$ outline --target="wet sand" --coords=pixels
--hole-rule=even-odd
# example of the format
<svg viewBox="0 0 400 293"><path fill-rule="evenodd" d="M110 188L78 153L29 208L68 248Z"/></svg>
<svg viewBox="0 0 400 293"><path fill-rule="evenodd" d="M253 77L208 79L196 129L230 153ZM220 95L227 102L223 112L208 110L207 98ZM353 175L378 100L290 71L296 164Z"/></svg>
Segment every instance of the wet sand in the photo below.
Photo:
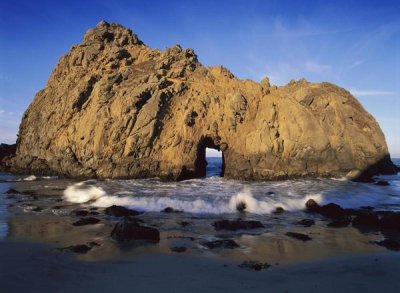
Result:
<svg viewBox="0 0 400 293"><path fill-rule="evenodd" d="M212 257L200 257L186 255L160 254L148 254L116 261L102 261L90 262L77 260L69 254L58 254L44 245L21 242L4 242L0 243L0 286L3 292L117 292L121 291L148 292L400 292L400 282L398 275L400 268L400 253L384 252L358 256L350 255L330 258L320 261L309 261L276 266L257 272L239 268L237 261Z"/></svg>

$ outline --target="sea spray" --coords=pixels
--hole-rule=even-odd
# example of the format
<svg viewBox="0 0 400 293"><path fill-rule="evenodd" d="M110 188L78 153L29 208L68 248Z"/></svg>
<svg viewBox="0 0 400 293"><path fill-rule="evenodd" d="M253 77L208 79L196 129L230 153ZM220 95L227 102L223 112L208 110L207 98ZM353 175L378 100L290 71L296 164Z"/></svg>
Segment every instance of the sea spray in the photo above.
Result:
<svg viewBox="0 0 400 293"><path fill-rule="evenodd" d="M33 181L37 180L37 177L35 175L31 175L23 179L25 181Z"/></svg>
<svg viewBox="0 0 400 293"><path fill-rule="evenodd" d="M100 187L96 187L92 185L89 185L89 182L81 182L67 187L64 191L64 199L67 201L77 203L85 203L87 202L96 200L106 195L106 192Z"/></svg>
<svg viewBox="0 0 400 293"><path fill-rule="evenodd" d="M187 180L179 182L167 182L154 179L87 181L69 186L64 192L64 199L77 203L89 202L93 207L107 207L115 204L142 211L158 212L168 207L188 213L199 214L238 214L237 205L243 203L244 212L252 214L270 214L280 207L287 211L299 211L304 210L306 202L311 198L320 204L326 204L332 202L340 205L345 208L358 208L362 206L371 206L381 209L389 209L400 210L400 193L397 185L400 181L398 176L392 176L384 180L390 181L390 186L378 186L371 184L364 184L348 181L342 181L327 179L291 180L274 182L244 182L224 179L219 177L200 179Z"/></svg>
<svg viewBox="0 0 400 293"><path fill-rule="evenodd" d="M301 210L305 208L305 203L310 199L314 199L317 203L321 202L322 195L318 194L314 194L305 196L306 197L294 198L282 197L274 198L256 199L249 188L245 188L235 195L230 198L229 202L229 206L232 211L238 210L238 206L243 206L246 208L242 211L258 214L269 214L273 212L277 207L281 207L289 211Z"/></svg>

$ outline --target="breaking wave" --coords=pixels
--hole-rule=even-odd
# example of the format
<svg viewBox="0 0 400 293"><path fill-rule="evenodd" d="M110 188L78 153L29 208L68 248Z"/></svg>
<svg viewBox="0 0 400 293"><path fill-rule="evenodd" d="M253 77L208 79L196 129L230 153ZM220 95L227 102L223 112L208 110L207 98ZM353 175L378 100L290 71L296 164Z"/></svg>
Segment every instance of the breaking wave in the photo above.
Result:
<svg viewBox="0 0 400 293"><path fill-rule="evenodd" d="M92 185L89 185L88 182L81 182L67 187L64 191L64 199L70 202L79 203L85 203L96 200L106 195L106 192L100 187L96 187Z"/></svg>

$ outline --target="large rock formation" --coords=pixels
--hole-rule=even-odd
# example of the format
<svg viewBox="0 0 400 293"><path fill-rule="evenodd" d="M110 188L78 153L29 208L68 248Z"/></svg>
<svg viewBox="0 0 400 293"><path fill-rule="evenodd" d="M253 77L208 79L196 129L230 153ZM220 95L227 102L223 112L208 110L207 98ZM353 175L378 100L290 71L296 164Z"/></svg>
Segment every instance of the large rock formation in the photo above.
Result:
<svg viewBox="0 0 400 293"><path fill-rule="evenodd" d="M376 121L349 92L329 83L311 83L304 80L294 81L283 87L271 86L267 78L258 83L250 80L240 80L223 67L203 67L192 49L183 49L178 45L163 51L147 47L137 36L123 26L102 21L93 29L87 31L81 44L72 47L67 55L62 56L52 73L45 88L38 93L24 115L20 128L16 156L5 163L13 172L53 173L76 177L133 178L157 176L169 179L183 179L203 176L205 172L205 147L215 148L223 151L223 175L230 178L255 179L277 179L306 176L340 176L350 173L356 175L365 170L394 172L383 134Z"/></svg>

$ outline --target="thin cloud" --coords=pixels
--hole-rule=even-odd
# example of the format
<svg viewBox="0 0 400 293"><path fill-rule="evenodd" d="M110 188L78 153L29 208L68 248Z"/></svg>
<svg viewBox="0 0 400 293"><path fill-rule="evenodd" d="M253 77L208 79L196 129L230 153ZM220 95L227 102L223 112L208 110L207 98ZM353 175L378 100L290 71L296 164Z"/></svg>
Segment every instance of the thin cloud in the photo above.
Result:
<svg viewBox="0 0 400 293"><path fill-rule="evenodd" d="M322 73L328 71L332 69L332 66L326 64L322 64L317 62L313 60L309 60L304 63L306 70L307 70L314 73Z"/></svg>
<svg viewBox="0 0 400 293"><path fill-rule="evenodd" d="M398 94L395 92L391 91L373 90L361 90L351 89L350 91L353 95L358 96L392 96Z"/></svg>
<svg viewBox="0 0 400 293"><path fill-rule="evenodd" d="M365 60L357 60L353 62L349 67L351 69L359 66L363 64L364 64Z"/></svg>

